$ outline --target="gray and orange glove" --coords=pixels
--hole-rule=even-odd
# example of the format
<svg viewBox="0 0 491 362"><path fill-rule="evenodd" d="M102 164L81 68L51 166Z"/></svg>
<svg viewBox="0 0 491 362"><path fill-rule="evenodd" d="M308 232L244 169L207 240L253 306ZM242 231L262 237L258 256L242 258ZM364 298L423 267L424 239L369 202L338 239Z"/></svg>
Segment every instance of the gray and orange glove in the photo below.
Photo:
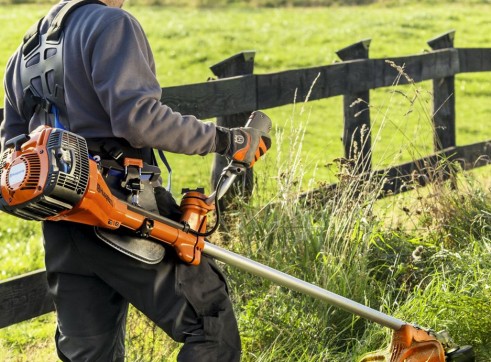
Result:
<svg viewBox="0 0 491 362"><path fill-rule="evenodd" d="M217 127L216 146L215 152L219 153L238 163L244 164L248 168L252 167L257 160L263 155L264 155L271 146L271 139L268 133L253 127L242 127L229 129L221 127ZM260 112L255 112L256 116L258 116L268 117Z"/></svg>

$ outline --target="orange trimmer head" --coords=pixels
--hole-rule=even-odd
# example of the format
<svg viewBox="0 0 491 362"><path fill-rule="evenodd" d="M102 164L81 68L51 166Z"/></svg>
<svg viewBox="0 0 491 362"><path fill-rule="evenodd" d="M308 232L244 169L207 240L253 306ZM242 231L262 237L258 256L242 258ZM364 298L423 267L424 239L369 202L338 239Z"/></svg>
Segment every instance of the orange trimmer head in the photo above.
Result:
<svg viewBox="0 0 491 362"><path fill-rule="evenodd" d="M436 332L425 330L409 324L405 324L398 330L394 331L390 346L386 349L370 353L363 356L360 362L443 362L454 361L469 362L474 361L474 354L471 346L460 347L453 343L446 332Z"/></svg>

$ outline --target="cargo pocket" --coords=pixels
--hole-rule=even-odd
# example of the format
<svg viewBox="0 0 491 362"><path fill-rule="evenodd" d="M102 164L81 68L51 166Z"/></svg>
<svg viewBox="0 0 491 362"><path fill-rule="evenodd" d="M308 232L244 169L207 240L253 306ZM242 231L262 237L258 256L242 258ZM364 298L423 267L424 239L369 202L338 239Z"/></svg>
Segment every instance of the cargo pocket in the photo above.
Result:
<svg viewBox="0 0 491 362"><path fill-rule="evenodd" d="M224 338L222 337L223 331L223 324L221 316L222 312L218 312L216 316L206 316L202 317L203 323L203 327L204 337L205 341L212 342L219 342Z"/></svg>
<svg viewBox="0 0 491 362"><path fill-rule="evenodd" d="M229 291L229 287L225 275L221 269L219 268L214 259L208 258L210 267L218 276L225 286L225 290L228 296L230 294Z"/></svg>
<svg viewBox="0 0 491 362"><path fill-rule="evenodd" d="M197 321L202 323L201 328L194 330L193 332L183 331L182 334L186 343L193 343L214 342L219 343L223 338L223 323L220 317L221 311L215 316L203 316L199 317Z"/></svg>
<svg viewBox="0 0 491 362"><path fill-rule="evenodd" d="M179 356L184 361L193 361L193 356L200 355L202 361L239 361L241 352L240 338L232 305L229 298L224 275L210 257L203 257L199 266L192 266L181 263L176 264L176 287L178 291L186 300L189 308L195 313L195 321L188 320L187 328L182 328L181 332L185 339L185 344Z"/></svg>

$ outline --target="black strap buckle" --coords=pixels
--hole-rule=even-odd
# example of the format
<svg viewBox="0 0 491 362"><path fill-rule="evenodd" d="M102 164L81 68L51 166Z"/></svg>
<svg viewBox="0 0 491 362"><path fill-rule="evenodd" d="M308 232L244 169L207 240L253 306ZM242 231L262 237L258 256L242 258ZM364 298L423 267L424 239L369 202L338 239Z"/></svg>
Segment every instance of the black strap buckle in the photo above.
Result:
<svg viewBox="0 0 491 362"><path fill-rule="evenodd" d="M139 193L144 190L144 186L141 177L142 176L143 160L139 159L131 158L124 158L124 175L121 182L121 186L131 192L132 197L131 201L133 205L139 205Z"/></svg>

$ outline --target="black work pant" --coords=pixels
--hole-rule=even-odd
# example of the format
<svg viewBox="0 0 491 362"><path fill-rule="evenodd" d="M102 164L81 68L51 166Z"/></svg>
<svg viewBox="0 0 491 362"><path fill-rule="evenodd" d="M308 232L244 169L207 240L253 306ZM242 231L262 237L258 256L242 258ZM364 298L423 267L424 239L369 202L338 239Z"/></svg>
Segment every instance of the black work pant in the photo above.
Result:
<svg viewBox="0 0 491 362"><path fill-rule="evenodd" d="M163 261L152 266L133 259L106 245L95 236L92 227L67 222L43 222L48 283L56 307L58 323L56 344L59 357L64 361L124 361L124 347L125 325L128 303L133 304L176 341L184 343L177 361L240 361L240 340L235 318L224 278L212 259L203 255L200 266L187 265L180 261L172 250L168 251Z"/></svg>

